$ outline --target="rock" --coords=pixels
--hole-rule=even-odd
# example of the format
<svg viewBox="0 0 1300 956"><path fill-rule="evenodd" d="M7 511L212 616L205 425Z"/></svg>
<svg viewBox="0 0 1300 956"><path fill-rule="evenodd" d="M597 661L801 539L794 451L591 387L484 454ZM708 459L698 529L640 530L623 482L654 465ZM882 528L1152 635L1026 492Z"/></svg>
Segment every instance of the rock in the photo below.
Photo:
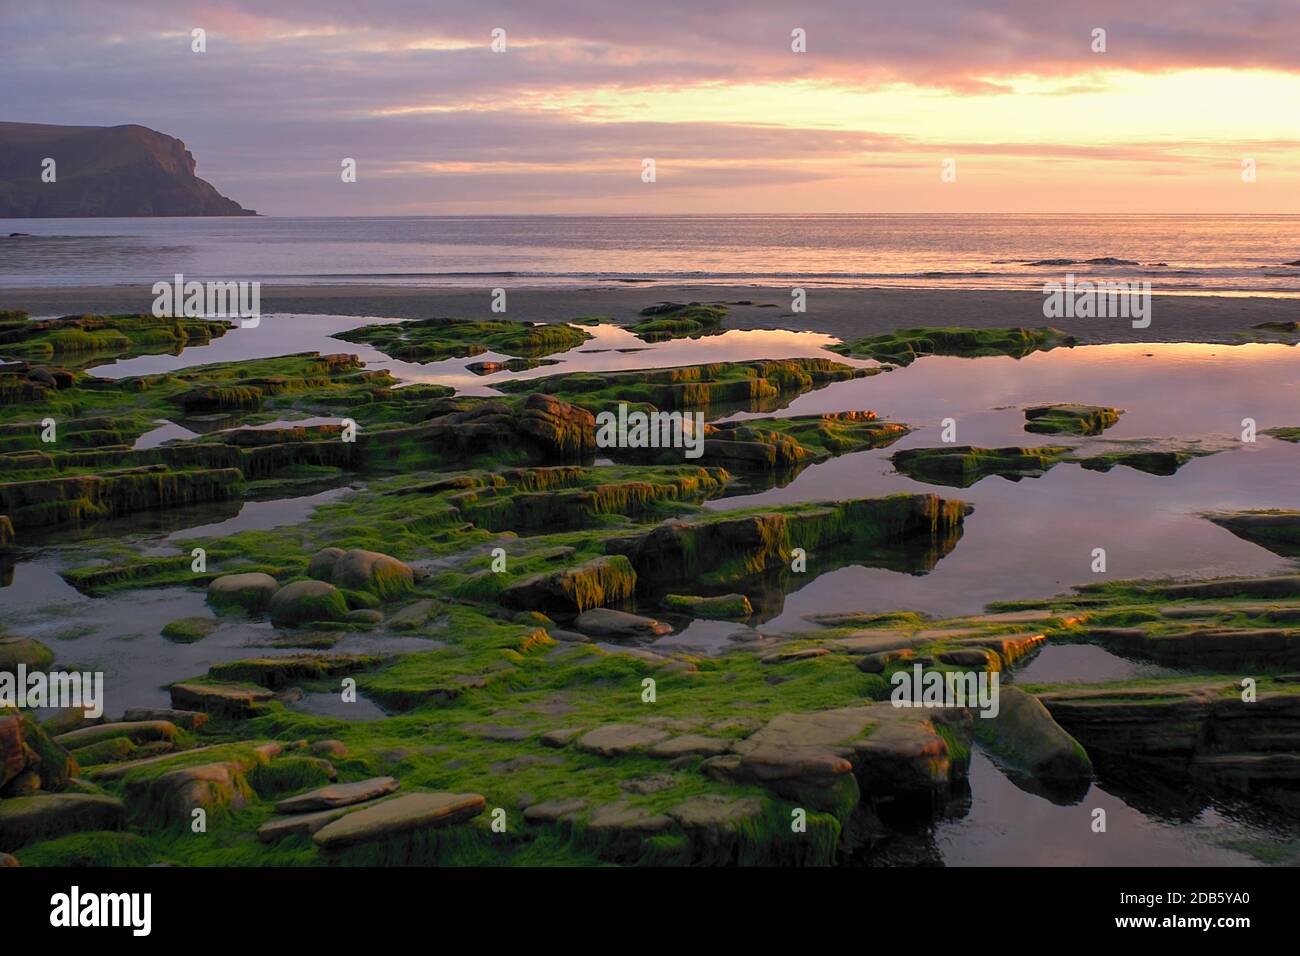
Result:
<svg viewBox="0 0 1300 956"><path fill-rule="evenodd" d="M540 740L543 746L558 748L566 747L574 738L583 732L584 728L560 728L548 731L541 735Z"/></svg>
<svg viewBox="0 0 1300 956"><path fill-rule="evenodd" d="M383 623L384 619L382 612L371 609L359 609L348 612L344 620L353 623L372 625L377 625Z"/></svg>
<svg viewBox="0 0 1300 956"><path fill-rule="evenodd" d="M274 692L263 688L223 684L178 683L170 687L172 705L179 709L201 710L211 714L218 714L242 719L253 716L258 705L274 700Z"/></svg>
<svg viewBox="0 0 1300 956"><path fill-rule="evenodd" d="M721 738L695 734L685 734L650 746L647 751L650 756L663 759L671 759L683 756L700 756L709 757L728 752L731 747L731 741Z"/></svg>
<svg viewBox="0 0 1300 956"><path fill-rule="evenodd" d="M1057 724L1045 706L1034 696L1011 686L1000 686L999 691L999 711L996 717L975 720L976 732L1001 758L1027 772L1048 787L1086 788L1093 775L1092 763L1078 742Z"/></svg>
<svg viewBox="0 0 1300 956"><path fill-rule="evenodd" d="M571 821L575 819L578 813L586 807L587 800L579 798L547 801L534 804L524 809L524 817L526 822L536 825L551 824L563 821Z"/></svg>
<svg viewBox="0 0 1300 956"><path fill-rule="evenodd" d="M23 734L23 722L21 717L16 715L0 715L0 788L7 786L9 782L24 772L35 757L34 752L26 745Z"/></svg>
<svg viewBox="0 0 1300 956"><path fill-rule="evenodd" d="M156 822L189 824L194 809L202 808L211 816L213 812L243 807L254 794L245 775L258 763L254 760L226 760L167 771L157 776L127 777L125 788L126 798L133 811Z"/></svg>
<svg viewBox="0 0 1300 956"><path fill-rule="evenodd" d="M625 834L652 835L671 828L673 821L668 816L652 813L644 809L620 803L599 806L592 813L587 822L588 829L598 834Z"/></svg>
<svg viewBox="0 0 1300 956"><path fill-rule="evenodd" d="M818 646L804 648L779 650L764 656L760 659L763 664L773 664L812 659L828 655L831 651L825 647Z"/></svg>
<svg viewBox="0 0 1300 956"><path fill-rule="evenodd" d="M78 771L77 763L63 746L55 742L29 714L21 714L14 717L0 717L0 722L16 719L21 723L21 748L27 759L25 769L35 770L41 781L41 789L48 791L61 791ZM9 736L7 745L0 733L0 764L13 763L13 757L5 753L14 745L13 736Z"/></svg>
<svg viewBox="0 0 1300 956"><path fill-rule="evenodd" d="M692 797L670 809L667 814L686 830L703 830L714 831L714 836L718 835L717 831L732 830L754 820L764 812L764 801L758 797L733 798L718 794L707 794Z"/></svg>
<svg viewBox="0 0 1300 956"><path fill-rule="evenodd" d="M291 583L275 592L270 602L269 611L272 622L278 626L282 626L316 622L345 620L349 612L344 597L335 586L321 581L305 580Z"/></svg>
<svg viewBox="0 0 1300 956"><path fill-rule="evenodd" d="M28 769L19 774L0 790L0 797L11 798L29 796L38 792L42 789L42 782L40 777L34 770Z"/></svg>
<svg viewBox="0 0 1300 956"><path fill-rule="evenodd" d="M977 668L981 670L1001 670L1001 661L997 654L986 649L959 649L938 652L937 658L940 662L960 667Z"/></svg>
<svg viewBox="0 0 1300 956"><path fill-rule="evenodd" d="M391 614L387 620L387 626L394 630L414 630L424 626L428 622L429 618L440 611L443 607L441 602L430 599L421 599Z"/></svg>
<svg viewBox="0 0 1300 956"><path fill-rule="evenodd" d="M172 621L163 627L161 633L163 637L178 643L193 643L206 637L216 629L217 623L214 619L202 617L187 617Z"/></svg>
<svg viewBox="0 0 1300 956"><path fill-rule="evenodd" d="M12 851L34 842L84 830L114 830L122 827L126 820L126 807L122 802L111 797L74 794L40 794L0 801L0 845Z"/></svg>
<svg viewBox="0 0 1300 956"><path fill-rule="evenodd" d="M263 610L280 588L274 578L265 573L249 572L222 576L213 580L209 585L207 593L207 602L218 607L240 607L250 611Z"/></svg>
<svg viewBox="0 0 1300 956"><path fill-rule="evenodd" d="M157 721L166 721L192 731L202 728L208 722L208 714L200 711L184 710L169 708L132 708L125 711L122 717L122 722Z"/></svg>
<svg viewBox="0 0 1300 956"><path fill-rule="evenodd" d="M0 868L14 868L20 865L17 858L7 853L0 852Z"/></svg>
<svg viewBox="0 0 1300 956"><path fill-rule="evenodd" d="M574 622L575 627L580 631L592 635L614 639L628 639L649 638L672 632L672 626L654 619L616 610L600 607L585 611L578 616Z"/></svg>
<svg viewBox="0 0 1300 956"><path fill-rule="evenodd" d="M1024 408L1026 431L1051 434L1064 433L1087 435L1096 435L1117 423L1123 410L1116 408L1077 404L1057 404Z"/></svg>
<svg viewBox="0 0 1300 956"><path fill-rule="evenodd" d="M77 748L72 752L80 768L88 768L127 759L135 754L139 748L127 736L115 737Z"/></svg>
<svg viewBox="0 0 1300 956"><path fill-rule="evenodd" d="M282 800L276 804L277 813L296 814L336 808L369 801L393 792L399 788L399 782L393 777L378 777L352 783L335 784Z"/></svg>
<svg viewBox="0 0 1300 956"><path fill-rule="evenodd" d="M891 664L897 661L909 659L914 656L914 650L904 648L895 650L885 651L870 654L860 659L857 663L857 667L865 673L882 673Z"/></svg>
<svg viewBox="0 0 1300 956"><path fill-rule="evenodd" d="M52 664L55 658L54 652L39 642L29 638L14 636L0 636L0 672L16 674L19 665L23 665L28 672L45 670Z"/></svg>
<svg viewBox="0 0 1300 956"><path fill-rule="evenodd" d="M521 610L557 611L579 613L588 609L628 601L635 596L637 576L627 558L621 555L604 555L572 568L534 574L507 585L499 594L499 601L504 607Z"/></svg>
<svg viewBox="0 0 1300 956"><path fill-rule="evenodd" d="M749 599L743 594L733 593L719 596L707 597L669 594L664 597L664 605L673 610L690 614L697 618L723 620L737 620L746 618L752 615L753 609Z"/></svg>
<svg viewBox="0 0 1300 956"><path fill-rule="evenodd" d="M348 749L342 741L333 739L314 742L311 746L311 751L318 756L326 757L341 758L346 757L348 753Z"/></svg>
<svg viewBox="0 0 1300 956"><path fill-rule="evenodd" d="M472 818L482 812L487 802L482 795L470 793L433 792L408 794L347 815L314 833L313 842L325 852L337 852L357 845L377 842L427 829L450 826Z"/></svg>
<svg viewBox="0 0 1300 956"><path fill-rule="evenodd" d="M557 628L548 628L547 633L553 640L564 643L590 643L593 639L587 635L573 631Z"/></svg>
<svg viewBox="0 0 1300 956"><path fill-rule="evenodd" d="M308 577L318 580L332 582L334 569L337 562L345 553L344 549L333 547L327 547L317 552L310 561L306 572Z"/></svg>
<svg viewBox="0 0 1300 956"><path fill-rule="evenodd" d="M607 757L614 757L643 752L652 746L665 740L670 736L667 732L655 728L632 724L611 724L588 732L577 739L576 746L581 751Z"/></svg>
<svg viewBox="0 0 1300 956"><path fill-rule="evenodd" d="M414 586L414 573L411 567L403 562L386 554L354 548L339 555L332 565L331 580L335 586L349 589L369 591L383 600L389 600L399 597Z"/></svg>
<svg viewBox="0 0 1300 956"><path fill-rule="evenodd" d="M272 843L293 836L311 836L327 825L349 814L376 805L373 801L271 819L262 825L257 832L259 840L264 843Z"/></svg>
<svg viewBox="0 0 1300 956"><path fill-rule="evenodd" d="M88 746L116 737L125 737L136 743L160 740L174 741L179 732L176 726L168 721L153 720L146 721L110 723L100 724L67 733L55 738L56 742L67 748L72 749Z"/></svg>
<svg viewBox="0 0 1300 956"><path fill-rule="evenodd" d="M41 727L48 734L55 736L78 729L96 724L104 721L104 716L92 717L88 716L84 707L70 707L59 709L40 722Z"/></svg>

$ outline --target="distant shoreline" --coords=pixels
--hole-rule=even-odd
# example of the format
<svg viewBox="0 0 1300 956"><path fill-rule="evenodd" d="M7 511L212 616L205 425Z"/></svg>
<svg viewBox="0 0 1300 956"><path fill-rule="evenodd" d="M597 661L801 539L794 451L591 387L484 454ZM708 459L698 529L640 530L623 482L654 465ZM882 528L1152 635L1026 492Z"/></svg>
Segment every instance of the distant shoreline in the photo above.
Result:
<svg viewBox="0 0 1300 956"><path fill-rule="evenodd" d="M697 284L596 286L571 288L507 286L507 314L492 313L490 289L428 288L367 284L263 285L261 292L262 313L291 312L403 318L422 318L445 315L473 318L508 318L529 321L555 321L599 314L621 322L633 319L641 308L659 301L719 301L731 304L727 328L815 331L846 339L913 326L966 326L975 327L1056 325L1086 343L1129 342L1188 342L1235 343L1257 323L1297 319L1300 303L1294 298L1265 296L1155 295L1151 327L1136 330L1124 319L1043 319L1041 293L1021 291L873 288L808 288L807 312L791 314L788 290L748 285ZM0 289L0 309L25 309L34 316L149 311L153 298L148 287L132 285Z"/></svg>

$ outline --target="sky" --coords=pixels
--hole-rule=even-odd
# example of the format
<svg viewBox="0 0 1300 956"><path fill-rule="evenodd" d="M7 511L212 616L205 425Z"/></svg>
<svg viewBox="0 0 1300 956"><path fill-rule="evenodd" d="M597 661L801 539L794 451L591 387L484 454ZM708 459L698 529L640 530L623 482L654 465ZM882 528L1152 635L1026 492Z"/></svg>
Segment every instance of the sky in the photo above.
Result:
<svg viewBox="0 0 1300 956"><path fill-rule="evenodd" d="M273 215L617 214L1002 212L1011 213L1300 213L1300 4L1292 0L1121 0L1010 0L1005 3L710 0L223 0L0 2L0 120L81 125L140 124L181 138L197 157L199 174L242 205ZM356 160L356 182L343 182L342 163ZM204 30L206 50L194 52L193 30ZM493 31L504 31L504 50L493 50Z"/></svg>

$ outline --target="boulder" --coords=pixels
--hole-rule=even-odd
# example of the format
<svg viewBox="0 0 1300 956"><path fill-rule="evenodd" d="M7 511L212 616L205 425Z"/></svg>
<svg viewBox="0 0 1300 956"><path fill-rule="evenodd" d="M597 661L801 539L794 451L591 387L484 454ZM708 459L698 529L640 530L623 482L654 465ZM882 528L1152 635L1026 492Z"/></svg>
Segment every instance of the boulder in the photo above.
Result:
<svg viewBox="0 0 1300 956"><path fill-rule="evenodd" d="M598 607L582 612L574 622L574 626L583 633L611 639L634 639L651 638L672 632L671 626L655 619L602 607Z"/></svg>
<svg viewBox="0 0 1300 956"><path fill-rule="evenodd" d="M314 834L313 842L327 853L340 851L357 845L375 843L429 829L450 826L472 818L482 812L487 802L482 795L470 793L432 792L408 794L347 815L327 825Z"/></svg>
<svg viewBox="0 0 1300 956"><path fill-rule="evenodd" d="M69 833L88 830L112 830L121 828L126 820L126 806L120 801L109 796L73 794L38 794L30 796L0 800L0 845L10 852L37 841L62 836Z"/></svg>
<svg viewBox="0 0 1300 956"><path fill-rule="evenodd" d="M395 630L414 630L424 626L428 622L429 618L440 611L443 606L440 602L430 599L422 599L414 602L391 614L387 620L388 628Z"/></svg>
<svg viewBox="0 0 1300 956"><path fill-rule="evenodd" d="M0 716L0 789L25 771L36 756L26 745L23 734L23 722L21 717L15 714Z"/></svg>
<svg viewBox="0 0 1300 956"><path fill-rule="evenodd" d="M36 640L17 636L0 636L0 672L17 673L17 668L21 664L29 671L46 669L53 663L55 656L53 651Z"/></svg>
<svg viewBox="0 0 1300 956"><path fill-rule="evenodd" d="M1092 763L1081 745L1055 721L1047 709L1036 697L1014 687L1002 686L999 690L999 710L996 717L976 719L975 723L978 734L999 757L1030 774L1046 786L1053 788L1087 786L1093 775Z"/></svg>
<svg viewBox="0 0 1300 956"><path fill-rule="evenodd" d="M215 811L243 807L251 799L253 792L245 775L254 764L250 762L228 760L167 771L159 775L128 778L125 785L126 800L135 812L155 822L189 824L194 809L202 808L210 814Z"/></svg>
<svg viewBox="0 0 1300 956"><path fill-rule="evenodd" d="M278 626L294 625L312 622L344 620L349 613L345 599L336 587L331 584L314 580L305 580L292 583L276 591L270 601L269 611L272 622Z"/></svg>
<svg viewBox="0 0 1300 956"><path fill-rule="evenodd" d="M349 750L342 741L334 739L318 741L312 744L310 748L313 753L319 756L324 757L342 758L347 756Z"/></svg>
<svg viewBox="0 0 1300 956"><path fill-rule="evenodd" d="M664 605L673 610L689 614L697 618L723 620L737 620L746 618L752 615L753 609L749 599L743 594L734 593L724 595L707 597L688 595L667 594L664 599Z"/></svg>
<svg viewBox="0 0 1300 956"><path fill-rule="evenodd" d="M257 611L266 608L279 588L274 578L265 573L252 572L221 576L210 582L207 593L207 601L217 607L238 607L251 611Z"/></svg>
<svg viewBox="0 0 1300 956"><path fill-rule="evenodd" d="M338 559L345 554L344 548L328 547L317 552L310 561L306 572L308 576L314 579L332 582L334 569Z"/></svg>
<svg viewBox="0 0 1300 956"><path fill-rule="evenodd" d="M604 555L572 568L534 574L507 585L499 594L499 601L505 607L518 610L558 611L579 613L588 609L626 601L635 595L637 576L627 558L621 555Z"/></svg>
<svg viewBox="0 0 1300 956"><path fill-rule="evenodd" d="M382 553L358 549L345 551L333 562L330 579L335 586L355 590L369 591L385 601L399 597L411 589L414 583L414 573L411 567L397 559Z"/></svg>

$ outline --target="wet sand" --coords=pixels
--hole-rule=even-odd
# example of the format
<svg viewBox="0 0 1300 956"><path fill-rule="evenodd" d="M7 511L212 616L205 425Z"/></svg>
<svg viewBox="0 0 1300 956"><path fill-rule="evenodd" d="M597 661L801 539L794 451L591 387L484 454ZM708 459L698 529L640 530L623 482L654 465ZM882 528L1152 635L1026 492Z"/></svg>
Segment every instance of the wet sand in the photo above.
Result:
<svg viewBox="0 0 1300 956"><path fill-rule="evenodd" d="M1300 319L1300 298L1153 295L1151 326L1135 330L1128 319L1068 318L1045 320L1041 293L1017 291L808 288L806 313L792 314L789 289L738 285L629 285L564 288L507 287L507 317L531 321L555 320L602 314L620 322L632 319L642 307L661 301L718 301L732 304L727 327L822 332L845 340L910 326L947 325L978 327L1055 325L1087 343L1132 342L1232 342L1259 322ZM446 316L477 318L502 317L491 312L491 289L404 287L385 285L263 285L261 292L262 313L288 312L407 318ZM154 299L149 289L138 285L0 290L0 308L22 308L35 316L148 311Z"/></svg>

